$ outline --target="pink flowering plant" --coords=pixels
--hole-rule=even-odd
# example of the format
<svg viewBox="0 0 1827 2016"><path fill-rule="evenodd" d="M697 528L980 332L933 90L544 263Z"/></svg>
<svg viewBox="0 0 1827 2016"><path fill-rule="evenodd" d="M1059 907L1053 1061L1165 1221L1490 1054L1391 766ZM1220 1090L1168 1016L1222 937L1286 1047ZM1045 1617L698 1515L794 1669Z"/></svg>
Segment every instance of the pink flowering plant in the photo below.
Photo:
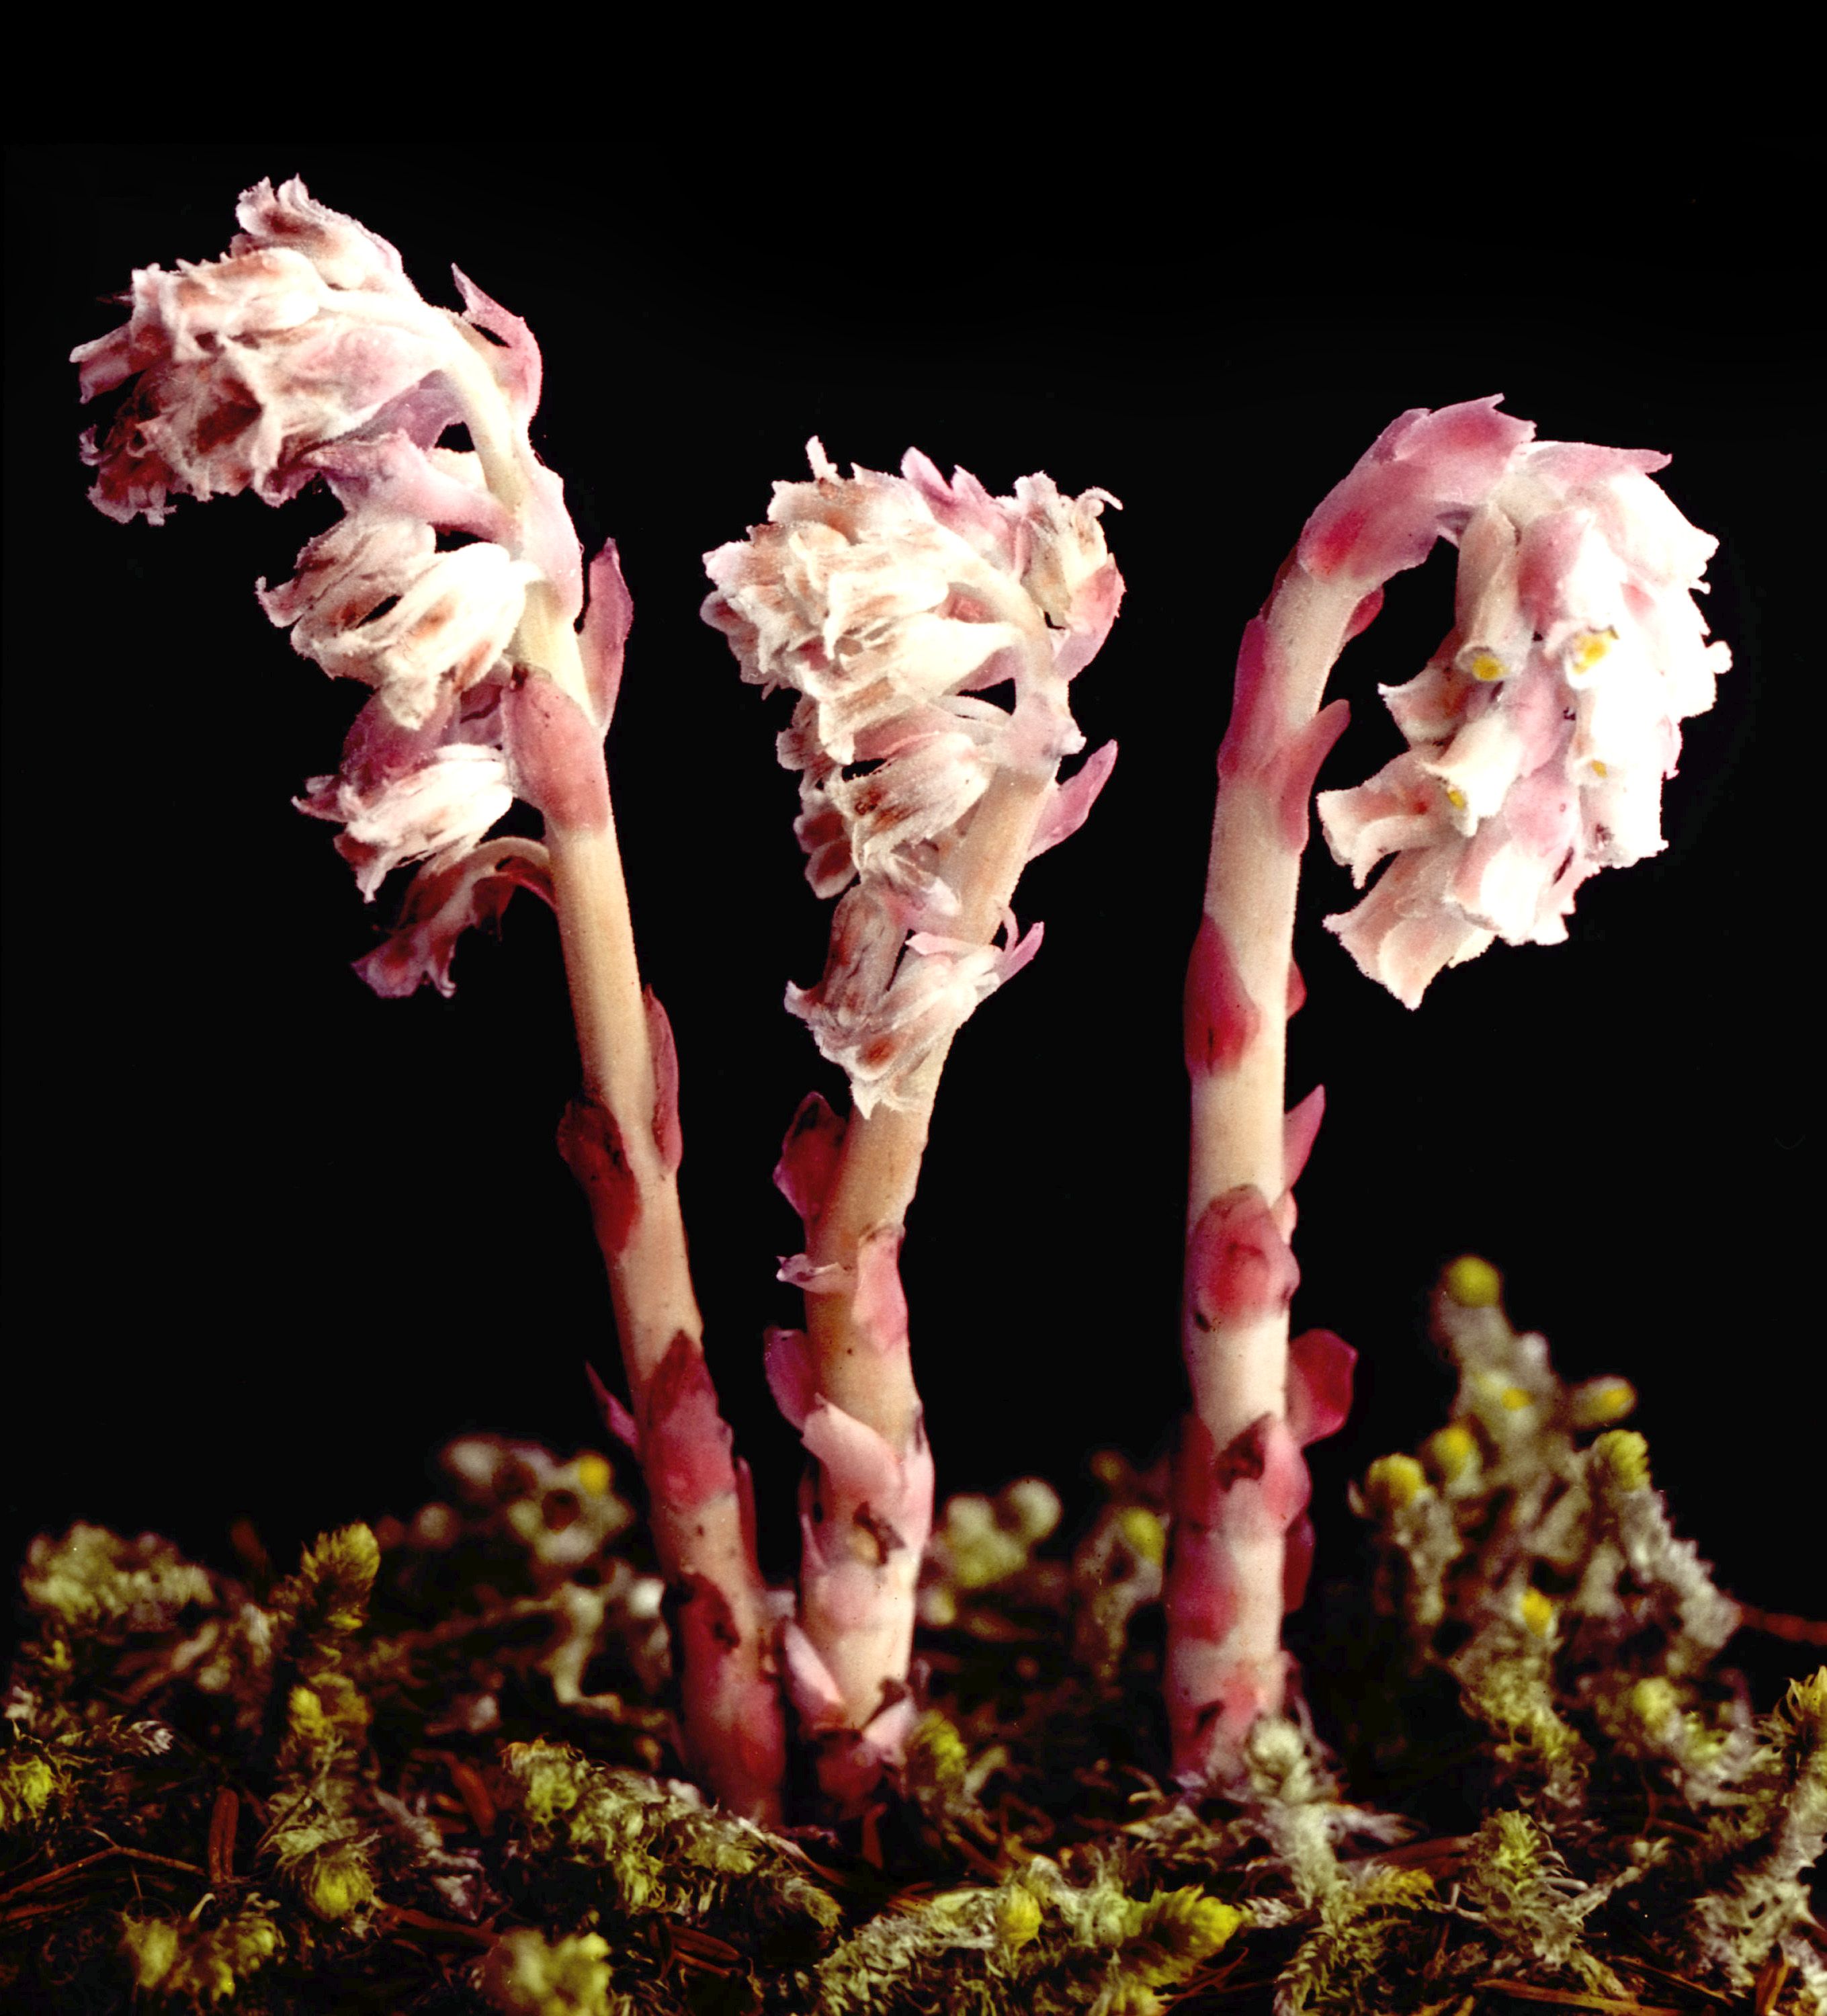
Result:
<svg viewBox="0 0 1827 2016"><path fill-rule="evenodd" d="M379 237L298 182L243 196L222 258L135 273L126 322L74 352L84 399L119 394L112 419L83 437L94 505L112 518L163 523L180 499L328 491L341 518L304 546L290 578L257 589L295 651L367 689L333 772L307 780L298 807L336 830L363 899L390 892L392 920L357 970L376 994L450 992L461 935L497 920L518 890L556 912L577 1039L580 1085L557 1130L607 1273L620 1377L588 1373L602 1420L638 1460L660 1580L678 1756L726 1813L772 1831L811 1822L860 1830L867 1860L891 1795L914 1797L941 1834L984 1862L969 1773L930 1712L916 1629L957 1615L973 1589L1049 1586L1033 1554L1059 1510L1044 1485L940 1510L946 1424L928 1420L916 1379L924 1312L909 1309L900 1258L947 1059L964 1023L1036 959L1041 925L1018 920L1018 881L1092 815L1117 758L1114 742L1085 753L1074 684L1112 632L1125 584L1106 542L1117 499L1045 475L997 493L913 448L894 473L846 473L815 439L809 479L777 482L764 520L706 555L703 618L726 639L743 680L793 697L774 743L798 785L796 833L817 898L834 902L823 970L783 975L786 1006L848 1083L840 1113L817 1092L787 1124L775 1181L799 1219L801 1246L778 1276L804 1299L798 1326L765 1334L766 1382L805 1453L797 1590L768 1587L759 1565L753 1492L707 1362L680 1202L682 1071L665 1010L642 983L605 765L632 604L612 542L586 563L557 477L531 447L540 350L527 325L459 272L460 311L428 302ZM1567 935L1577 891L1662 848L1662 787L1675 773L1681 722L1711 707L1726 645L1710 640L1695 596L1716 541L1695 529L1654 481L1662 455L1537 438L1497 397L1408 412L1390 423L1307 518L1260 613L1245 628L1187 977L1184 1060L1191 1082L1181 1343L1189 1400L1167 1485L1136 1487L1076 1569L1091 1588L1077 1640L1106 1675L1138 1603L1164 1607L1166 1646L1154 1673L1168 1748L1148 1841L1171 1861L1176 1827L1210 1798L1254 1818L1318 1916L1297 1966L1345 1967L1352 1911L1395 1908L1331 1844L1385 1823L1332 1800L1304 1721L1282 1621L1304 1601L1314 1561L1304 1449L1346 1423L1357 1353L1325 1329L1291 1337L1295 1186L1323 1110L1319 1089L1289 1103L1286 1030L1305 986L1293 959L1300 866L1315 803L1326 846L1366 893L1328 923L1363 973L1411 1009L1448 967ZM1649 1493L1627 1443L1620 1381L1563 1390L1471 1261L1449 1273L1436 1313L1466 1383L1426 1461L1388 1457L1367 1477L1358 1507L1404 1564L1418 1633L1458 1616L1484 1663L1455 1657L1469 1701L1543 1670L1563 1599L1541 1579L1588 1547L1602 1571L1565 1599L1569 1636L1642 1629L1657 1590L1681 1591L1677 1645L1717 1649L1737 1617L1631 1492ZM1458 550L1452 625L1424 668L1381 691L1406 746L1365 782L1315 797L1344 700L1324 697L1335 662L1378 616L1386 585L1444 542ZM1008 2007L1160 2007L1160 1995L1213 1960L1250 1913L1214 1899L1145 1905L1122 1938L1154 1942L1078 1999ZM1676 1655L1592 1697L1607 1728L1719 1790L1751 1784L1671 1731ZM1042 1924L1072 1919L1062 1876L1003 1874L969 1935L1007 1981ZM490 1944L493 2007L556 2008L512 1985L531 1949ZM1725 1978L1756 1942L1729 1913L1712 1926ZM543 820L541 838L499 833L516 801ZM1627 1615L1615 1582L1627 1557L1646 1597ZM1532 1741L1546 1755L1555 1713L1531 1694ZM1827 1730L1827 1694L1800 1705L1793 1729ZM1455 1596L1451 1568L1476 1556L1482 1593ZM878 2007L822 1974L830 2010ZM1588 1989L1617 1978L1555 1948Z"/></svg>

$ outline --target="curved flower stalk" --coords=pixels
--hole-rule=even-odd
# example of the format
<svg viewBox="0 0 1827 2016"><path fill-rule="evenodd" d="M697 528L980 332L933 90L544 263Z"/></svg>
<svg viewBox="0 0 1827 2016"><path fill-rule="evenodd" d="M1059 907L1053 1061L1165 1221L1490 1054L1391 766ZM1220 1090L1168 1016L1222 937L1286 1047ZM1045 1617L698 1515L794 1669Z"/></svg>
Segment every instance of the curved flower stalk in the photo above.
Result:
<svg viewBox="0 0 1827 2016"><path fill-rule="evenodd" d="M804 1554L798 1618L786 1631L789 1684L806 1726L825 1736L821 1774L833 1796L854 1801L899 1752L914 1711L906 1685L919 1561L930 1525L933 1472L912 1371L897 1255L944 1057L962 1022L1038 949L1040 926L1019 937L1009 904L1023 865L1082 823L1116 757L1107 743L1061 784L1059 762L1084 746L1069 709L1069 686L1109 634L1123 589L1099 523L1106 493L1065 499L1044 474L1021 479L1012 498L994 498L963 470L948 484L926 457L910 450L898 477L858 468L843 479L814 440L811 482L776 484L768 523L709 555L706 619L728 635L746 681L799 694L779 756L801 779L798 833L815 893L839 898L825 974L813 988L788 988L787 1004L849 1078L854 1111L842 1121L815 1096L796 1117L775 1179L804 1222L806 1247L781 1269L807 1295L807 1330L770 1334L771 1389L818 1465L802 1499ZM1012 707L986 697L1006 684Z"/></svg>
<svg viewBox="0 0 1827 2016"><path fill-rule="evenodd" d="M1420 563L1441 537L1460 547L1456 626L1422 675L1386 694L1412 747L1365 786L1318 798L1329 842L1360 880L1383 855L1397 857L1357 909L1329 922L1362 967L1412 1006L1440 967L1474 956L1493 939L1558 939L1581 879L1659 847L1659 782L1674 769L1677 719L1708 706L1726 647L1710 645L1689 594L1715 542L1688 524L1647 477L1667 457L1574 444L1540 443L1493 398L1397 419L1315 511L1239 650L1232 715L1218 758L1219 787L1203 914L1187 979L1186 1046L1193 1105L1182 1337L1194 1399L1176 1465L1167 1687L1177 1769L1188 1782L1235 1780L1251 1723L1281 1707L1287 1679L1279 1618L1301 1599L1311 1552L1303 1444L1340 1426L1348 1408L1353 1353L1325 1331L1288 1343L1295 1180L1314 1142L1323 1101L1318 1089L1284 1116L1285 1022L1303 995L1291 958L1295 898L1315 774L1345 723L1345 702L1319 707L1326 676L1344 644L1375 618L1388 578Z"/></svg>
<svg viewBox="0 0 1827 2016"><path fill-rule="evenodd" d="M297 179L246 192L226 257L135 273L128 323L76 351L84 398L131 383L104 441L85 436L96 506L114 518L163 523L174 497L256 493L277 505L322 477L346 515L304 549L291 580L258 590L263 608L304 657L373 689L347 736L337 773L311 779L300 808L341 826L336 843L369 901L394 869L417 864L397 927L358 969L379 994L406 995L427 981L448 995L455 942L468 924L497 917L516 887L535 889L557 912L581 1056L584 1090L567 1114L559 1143L587 1193L607 1267L634 1410L620 1415L648 1469L657 1545L681 1603L686 1748L718 1796L757 1817L776 1814L784 1754L768 1600L757 1569L743 1479L710 1387L678 1207L676 1071L664 1012L641 986L602 756L631 612L613 544L584 571L558 477L538 462L527 434L541 388L541 355L528 328L457 272L461 315L423 301L392 245L311 198ZM485 836L518 797L545 815L545 843ZM437 445L460 424L473 452Z"/></svg>

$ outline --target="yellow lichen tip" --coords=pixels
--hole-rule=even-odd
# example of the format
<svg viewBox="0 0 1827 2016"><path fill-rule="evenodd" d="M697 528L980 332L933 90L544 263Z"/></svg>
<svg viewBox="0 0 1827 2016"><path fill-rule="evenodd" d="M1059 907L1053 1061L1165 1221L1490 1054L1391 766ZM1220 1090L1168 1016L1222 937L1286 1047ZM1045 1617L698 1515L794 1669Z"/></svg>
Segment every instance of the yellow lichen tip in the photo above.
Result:
<svg viewBox="0 0 1827 2016"><path fill-rule="evenodd" d="M577 1456L575 1464L575 1474L578 1488L588 1495L601 1496L608 1494L613 1481L613 1470L606 1459L595 1452L586 1452Z"/></svg>
<svg viewBox="0 0 1827 2016"><path fill-rule="evenodd" d="M138 1988L155 1991L165 1980L178 1960L181 1946L180 1934L176 1924L162 1920L142 1921L124 1920L122 1936Z"/></svg>
<svg viewBox="0 0 1827 2016"><path fill-rule="evenodd" d="M1005 1948L1013 1951L1030 1942L1039 1934L1043 1917L1042 1904L1032 1892L1018 1884L1004 1888L998 1895L993 1918L998 1938Z"/></svg>
<svg viewBox="0 0 1827 2016"><path fill-rule="evenodd" d="M1467 1427L1455 1422L1433 1433L1422 1445L1422 1457L1427 1468L1441 1481L1451 1484L1475 1472L1481 1466L1481 1453L1476 1437Z"/></svg>
<svg viewBox="0 0 1827 2016"><path fill-rule="evenodd" d="M347 1918L373 1901L376 1894L373 1877L364 1852L352 1844L331 1849L315 1857L298 1873L297 1880L304 1903L315 1916L329 1923Z"/></svg>
<svg viewBox="0 0 1827 2016"><path fill-rule="evenodd" d="M961 1787L969 1769L969 1748L955 1725L939 1711L930 1711L920 1718L908 1740L906 1768L909 1778L953 1791Z"/></svg>
<svg viewBox="0 0 1827 2016"><path fill-rule="evenodd" d="M1009 1484L998 1496L998 1509L1004 1521L1027 1543L1034 1545L1050 1536L1059 1525L1064 1510L1057 1492L1042 1478L1026 1477Z"/></svg>
<svg viewBox="0 0 1827 2016"><path fill-rule="evenodd" d="M1646 1489L1650 1481L1646 1438L1638 1431L1613 1429L1602 1434L1591 1445L1591 1456L1601 1479L1615 1491L1628 1492Z"/></svg>
<svg viewBox="0 0 1827 2016"><path fill-rule="evenodd" d="M1445 1270L1442 1283L1445 1292L1454 1302L1466 1308L1494 1307L1500 1301L1502 1277L1491 1263L1476 1255L1466 1255L1452 1262Z"/></svg>
<svg viewBox="0 0 1827 2016"><path fill-rule="evenodd" d="M379 1549L374 1533L366 1524L358 1522L319 1536L303 1555L298 1580L308 1598L322 1602L322 1627L335 1633L346 1635L358 1630L365 1622L367 1606L380 1561Z"/></svg>
<svg viewBox="0 0 1827 2016"><path fill-rule="evenodd" d="M308 1686L299 1683L291 1689L287 1698L287 1723L290 1733L301 1741L307 1743L321 1741L333 1732L318 1692Z"/></svg>
<svg viewBox="0 0 1827 2016"><path fill-rule="evenodd" d="M1124 1971L1141 1984L1151 1987L1178 1984L1220 1949L1246 1921L1246 1913L1218 1899L1207 1895L1196 1885L1159 1894L1132 1906L1131 1930L1124 1957Z"/></svg>
<svg viewBox="0 0 1827 2016"><path fill-rule="evenodd" d="M1629 1381L1621 1377L1608 1376L1587 1381L1574 1388L1570 1398L1570 1415L1573 1425L1580 1429L1602 1427L1625 1418L1635 1409L1638 1395Z"/></svg>
<svg viewBox="0 0 1827 2016"><path fill-rule="evenodd" d="M20 1829L38 1819L49 1805L58 1788L58 1777L49 1761L28 1751L10 1756L0 1764L0 1831Z"/></svg>
<svg viewBox="0 0 1827 2016"><path fill-rule="evenodd" d="M950 1629L957 1621L959 1609L952 1591L940 1582L921 1589L918 1599L919 1621L934 1629Z"/></svg>
<svg viewBox="0 0 1827 2016"><path fill-rule="evenodd" d="M1807 1679L1798 1678L1791 1683L1784 1703L1786 1713L1798 1728L1805 1722L1811 1723L1823 1740L1827 1740L1827 1666L1823 1666Z"/></svg>
<svg viewBox="0 0 1827 2016"><path fill-rule="evenodd" d="M1499 1404L1506 1411L1515 1413L1527 1409L1533 1402L1534 1397L1526 1388L1513 1384L1505 1386L1498 1395Z"/></svg>
<svg viewBox="0 0 1827 2016"><path fill-rule="evenodd" d="M1538 1589L1530 1586L1524 1590L1520 1600L1520 1615L1526 1629L1534 1636L1545 1638L1552 1634L1557 1610L1552 1599Z"/></svg>
<svg viewBox="0 0 1827 2016"><path fill-rule="evenodd" d="M1117 1523L1122 1539L1138 1559L1159 1567L1166 1558L1166 1528L1160 1516L1145 1507L1134 1505L1124 1508Z"/></svg>
<svg viewBox="0 0 1827 2016"><path fill-rule="evenodd" d="M557 1816L577 1806L582 1795L582 1782L588 1767L584 1759L569 1747L537 1740L506 1745L501 1754L502 1762L521 1786L522 1804L529 1819L542 1827L556 1824Z"/></svg>
<svg viewBox="0 0 1827 2016"><path fill-rule="evenodd" d="M480 1971L479 1985L491 2006L506 2016L606 2016L610 1978L609 1942L598 1933L584 1933L549 1943L538 1929L522 1928L502 1935L488 1953Z"/></svg>
<svg viewBox="0 0 1827 2016"><path fill-rule="evenodd" d="M1638 1680L1631 1687L1626 1701L1629 1714L1645 1735L1653 1738L1668 1725L1678 1710L1678 1698L1674 1685L1664 1677L1650 1675Z"/></svg>
<svg viewBox="0 0 1827 2016"><path fill-rule="evenodd" d="M1422 1464L1410 1455L1395 1453L1378 1458L1371 1463L1365 1476L1365 1494L1372 1507L1386 1514L1406 1506L1429 1488Z"/></svg>
<svg viewBox="0 0 1827 2016"><path fill-rule="evenodd" d="M1466 794L1457 787L1448 787L1445 794L1450 805L1455 809L1461 810L1465 808L1468 801Z"/></svg>
<svg viewBox="0 0 1827 2016"><path fill-rule="evenodd" d="M1473 677L1481 682L1488 682L1501 679L1505 675L1505 668L1502 661L1492 652L1484 650L1476 653L1472 657L1468 668Z"/></svg>

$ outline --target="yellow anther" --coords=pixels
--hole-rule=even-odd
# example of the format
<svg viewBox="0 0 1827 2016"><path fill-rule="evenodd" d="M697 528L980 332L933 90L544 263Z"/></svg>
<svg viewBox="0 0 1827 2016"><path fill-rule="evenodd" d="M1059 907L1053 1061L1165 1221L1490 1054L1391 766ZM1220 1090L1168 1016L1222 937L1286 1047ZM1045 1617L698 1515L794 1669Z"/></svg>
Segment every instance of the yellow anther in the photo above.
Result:
<svg viewBox="0 0 1827 2016"><path fill-rule="evenodd" d="M1476 653L1470 661L1469 669L1476 679L1487 682L1499 679L1505 675L1505 668L1502 661L1490 651L1481 651Z"/></svg>
<svg viewBox="0 0 1827 2016"><path fill-rule="evenodd" d="M1572 658L1572 670L1583 675L1602 660L1616 639L1616 631L1587 632L1575 645Z"/></svg>
<svg viewBox="0 0 1827 2016"><path fill-rule="evenodd" d="M1429 1488L1422 1464L1410 1455L1396 1453L1378 1458L1369 1466L1365 1476L1365 1495L1376 1509L1391 1513L1407 1505Z"/></svg>
<svg viewBox="0 0 1827 2016"><path fill-rule="evenodd" d="M1429 1468L1444 1481L1450 1483L1475 1471L1480 1466L1480 1453L1476 1439L1467 1427L1454 1423L1433 1434L1423 1445L1423 1457Z"/></svg>
<svg viewBox="0 0 1827 2016"><path fill-rule="evenodd" d="M1534 1397L1527 1390L1519 1386L1511 1385L1504 1388L1498 1397L1500 1406L1507 1411L1514 1413L1524 1410L1533 1404Z"/></svg>
<svg viewBox="0 0 1827 2016"><path fill-rule="evenodd" d="M1133 1505L1124 1508L1118 1519L1118 1529L1126 1543L1138 1558L1157 1567L1164 1560L1167 1535L1160 1517L1145 1507Z"/></svg>
<svg viewBox="0 0 1827 2016"><path fill-rule="evenodd" d="M1591 761L1591 768L1595 776L1602 779L1608 776L1607 765L1602 761L1595 758Z"/></svg>
<svg viewBox="0 0 1827 2016"><path fill-rule="evenodd" d="M1446 1270L1443 1284L1450 1299L1462 1306L1469 1308L1494 1307L1499 1301L1502 1280L1497 1269L1483 1258L1469 1254L1453 1262Z"/></svg>
<svg viewBox="0 0 1827 2016"><path fill-rule="evenodd" d="M1649 1482L1646 1439L1637 1431L1613 1429L1600 1435L1592 1445L1590 1453L1600 1478L1614 1489L1628 1492L1646 1488Z"/></svg>
<svg viewBox="0 0 1827 2016"><path fill-rule="evenodd" d="M1603 1427L1625 1418L1635 1407L1638 1396L1630 1382L1618 1377L1605 1377L1586 1381L1574 1389L1570 1397L1570 1410L1573 1426L1581 1428Z"/></svg>
<svg viewBox="0 0 1827 2016"><path fill-rule="evenodd" d="M600 1496L608 1493L613 1480L613 1473L610 1465L604 1457L594 1453L586 1453L577 1458L575 1468L578 1486L585 1494Z"/></svg>
<svg viewBox="0 0 1827 2016"><path fill-rule="evenodd" d="M1555 1615L1555 1607L1552 1600L1540 1589L1530 1586L1525 1590L1521 1599L1520 1607L1522 1619L1526 1628L1534 1635L1541 1637L1548 1636L1552 1629Z"/></svg>
<svg viewBox="0 0 1827 2016"><path fill-rule="evenodd" d="M1456 809L1464 809L1467 803L1466 794L1455 787L1448 787L1445 794L1449 803Z"/></svg>

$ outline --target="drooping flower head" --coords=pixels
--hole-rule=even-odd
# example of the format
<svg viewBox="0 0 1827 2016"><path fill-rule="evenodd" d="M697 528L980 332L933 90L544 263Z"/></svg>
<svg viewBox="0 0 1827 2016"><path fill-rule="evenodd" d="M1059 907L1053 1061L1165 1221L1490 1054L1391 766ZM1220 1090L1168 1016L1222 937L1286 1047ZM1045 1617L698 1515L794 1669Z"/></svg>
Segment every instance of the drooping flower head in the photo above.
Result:
<svg viewBox="0 0 1827 2016"><path fill-rule="evenodd" d="M426 304L406 278L399 252L358 222L315 200L296 178L276 189L264 181L239 199L238 232L224 259L135 272L125 325L74 351L83 398L128 387L104 438L85 434L82 456L98 473L90 499L110 517L164 523L175 498L255 494L277 505L321 478L347 515L304 549L292 580L257 592L263 607L304 657L374 689L350 733L337 774L311 779L300 808L342 825L337 844L369 900L394 867L423 863L397 931L358 968L383 993L408 992L426 979L448 993L450 952L464 923L495 915L516 885L548 890L543 848L523 840L480 844L517 795L546 805L552 737L578 730L557 712L570 705L599 740L613 700L629 609L611 548L594 565L582 646L587 690L567 697L522 662L517 641L530 595L538 594L567 626L584 605L581 560L556 477L537 462L526 435L540 388L540 355L527 327L457 272L462 314ZM437 445L457 424L468 427L477 448L460 452Z"/></svg>
<svg viewBox="0 0 1827 2016"><path fill-rule="evenodd" d="M1717 541L1693 527L1650 478L1670 458L1656 452L1531 441L1523 423L1502 468L1432 526L1459 546L1455 627L1422 671L1404 685L1381 689L1409 747L1361 787L1319 794L1317 808L1331 850L1361 887L1380 860L1394 857L1361 902L1328 922L1365 971L1412 1007L1440 968L1475 957L1498 937L1512 944L1562 941L1579 885L1602 867L1628 865L1661 849L1660 785L1677 768L1680 720L1710 708L1730 651L1713 642L1692 597ZM1315 514L1302 539L1301 560L1316 573L1416 564L1433 535L1365 561L1379 512L1428 460L1412 423L1496 407L1493 399L1396 423Z"/></svg>
<svg viewBox="0 0 1827 2016"><path fill-rule="evenodd" d="M1044 473L1020 479L1012 498L995 498L962 470L948 485L926 456L910 450L899 477L859 468L842 479L814 440L811 482L776 484L768 522L705 558L716 591L704 603L705 619L728 635L746 681L800 696L777 747L782 765L800 774L801 812L795 825L816 894L840 896L825 976L814 990L788 989L788 1006L808 1023L822 1053L847 1071L858 1111L897 1102L897 1084L1038 949L1039 927L1001 946L966 945L949 934L959 902L946 869L993 777L1006 768L1048 779L1034 853L1076 830L1110 772L1116 750L1106 744L1065 785L1051 782L1058 760L1084 746L1069 709L1068 682L1095 656L1114 620L1123 586L1099 524L1106 492L1065 498ZM1011 707L984 697L1006 683Z"/></svg>

